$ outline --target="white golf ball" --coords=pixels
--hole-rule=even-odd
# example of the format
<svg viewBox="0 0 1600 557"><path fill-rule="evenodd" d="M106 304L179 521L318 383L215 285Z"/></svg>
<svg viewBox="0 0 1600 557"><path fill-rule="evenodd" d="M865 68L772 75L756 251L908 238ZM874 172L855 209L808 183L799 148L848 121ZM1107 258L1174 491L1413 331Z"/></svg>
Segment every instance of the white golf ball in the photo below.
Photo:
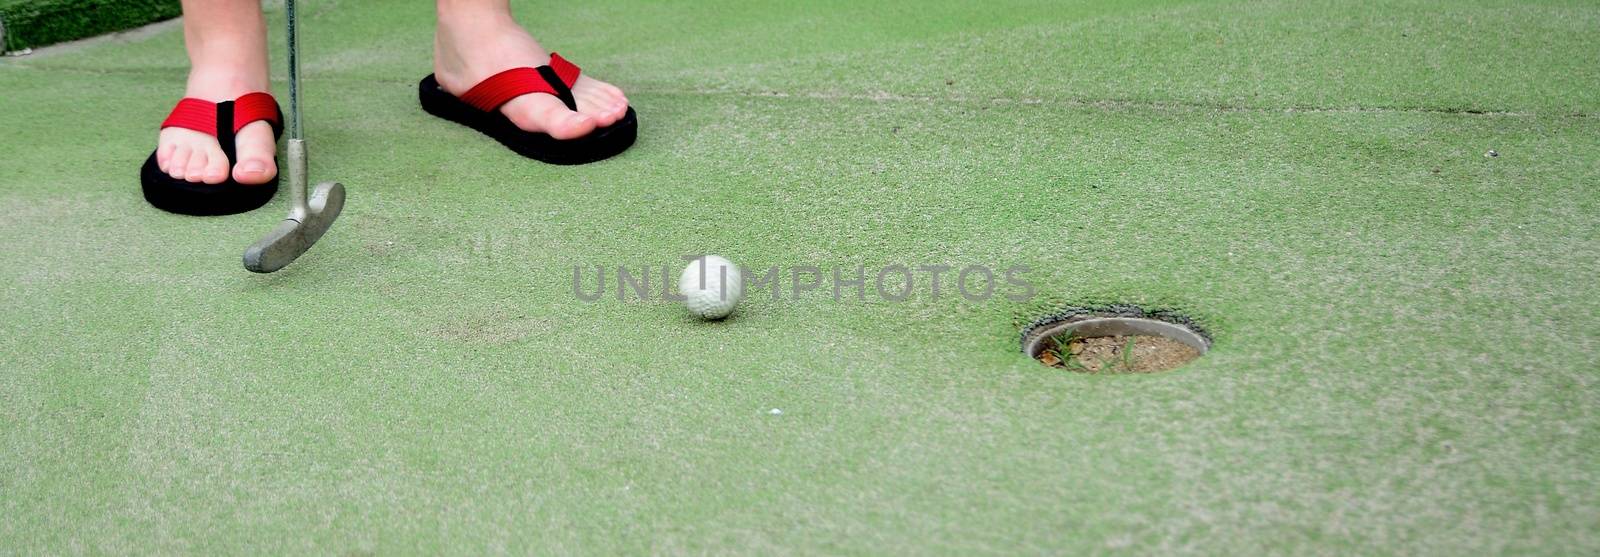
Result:
<svg viewBox="0 0 1600 557"><path fill-rule="evenodd" d="M685 303L690 312L697 317L714 320L723 318L730 314L743 296L742 273L736 265L724 258L713 255L707 255L690 262L680 275L679 290L685 298Z"/></svg>

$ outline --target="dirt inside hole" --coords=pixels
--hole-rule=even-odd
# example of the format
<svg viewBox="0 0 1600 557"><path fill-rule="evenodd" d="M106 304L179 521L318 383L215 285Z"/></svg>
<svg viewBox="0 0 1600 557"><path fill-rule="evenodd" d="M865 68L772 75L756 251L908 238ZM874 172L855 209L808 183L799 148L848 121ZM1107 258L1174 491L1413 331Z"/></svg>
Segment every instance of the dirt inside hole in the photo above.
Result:
<svg viewBox="0 0 1600 557"><path fill-rule="evenodd" d="M1158 336L1139 335L1079 337L1069 334L1051 336L1042 341L1037 359L1048 366L1084 373L1152 373L1172 370L1197 358L1202 354L1193 347L1177 341Z"/></svg>

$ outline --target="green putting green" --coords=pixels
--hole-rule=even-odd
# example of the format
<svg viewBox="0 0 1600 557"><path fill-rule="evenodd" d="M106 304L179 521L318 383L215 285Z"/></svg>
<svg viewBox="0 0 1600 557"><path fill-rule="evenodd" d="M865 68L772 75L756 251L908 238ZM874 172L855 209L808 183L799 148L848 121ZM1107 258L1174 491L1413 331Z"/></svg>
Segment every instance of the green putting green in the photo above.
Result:
<svg viewBox="0 0 1600 557"><path fill-rule="evenodd" d="M179 30L0 62L0 553L678 553L682 552L947 553L1589 554L1600 551L1600 286L1600 39L1600 6L1583 1L873 2L613 1L518 8L543 43L625 90L641 116L640 141L621 157L580 168L533 164L471 130L423 114L415 83L430 70L432 8L425 2L342 1L303 8L304 108L313 180L341 180L350 192L344 216L309 254L274 276L244 272L239 254L283 217L284 195L257 212L221 218L174 217L146 206L136 176L186 72ZM668 300L580 300L573 292L574 266L680 267L684 254L724 254L750 270L934 265L1028 266L1031 300L916 295L906 301L833 299L831 285L776 301L756 290L728 322L698 323ZM1183 311L1214 335L1212 352L1178 371L1155 375L1082 375L1046 368L1018 353L1019 327L1069 306L1121 303ZM271 12L275 71L282 71L282 12Z"/></svg>

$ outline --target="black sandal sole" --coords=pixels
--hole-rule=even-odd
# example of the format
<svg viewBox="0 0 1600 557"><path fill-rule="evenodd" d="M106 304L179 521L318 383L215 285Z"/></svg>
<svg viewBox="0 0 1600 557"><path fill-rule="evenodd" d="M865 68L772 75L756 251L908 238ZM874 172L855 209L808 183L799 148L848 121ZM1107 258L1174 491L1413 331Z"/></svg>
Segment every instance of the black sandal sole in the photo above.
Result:
<svg viewBox="0 0 1600 557"><path fill-rule="evenodd" d="M638 124L635 111L630 106L625 116L609 126L597 129L582 137L568 140L558 140L544 133L530 132L520 129L499 111L485 112L463 102L440 87L434 75L430 74L419 82L419 99L423 109L430 114L474 129L494 139L506 147L523 156L551 164L566 165L586 164L612 157L628 149L636 140Z"/></svg>
<svg viewBox="0 0 1600 557"><path fill-rule="evenodd" d="M197 216L215 216L236 214L251 211L268 203L278 190L279 178L276 174L271 181L257 185L238 184L230 176L227 181L217 184L197 183L173 178L160 168L153 151L140 170L144 198L152 205L167 212ZM236 161L236 148L232 131L228 126L219 126L218 142L228 160L230 173ZM232 122L233 102L218 103L218 122Z"/></svg>

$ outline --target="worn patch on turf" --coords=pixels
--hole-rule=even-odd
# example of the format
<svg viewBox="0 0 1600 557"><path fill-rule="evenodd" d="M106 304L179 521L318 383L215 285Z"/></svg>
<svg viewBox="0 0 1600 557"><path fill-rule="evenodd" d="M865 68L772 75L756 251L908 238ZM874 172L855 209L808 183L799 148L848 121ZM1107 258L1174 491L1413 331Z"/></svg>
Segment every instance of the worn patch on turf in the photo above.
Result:
<svg viewBox="0 0 1600 557"><path fill-rule="evenodd" d="M1036 321L1023 329L1021 342L1023 353L1051 367L1086 373L1156 373L1175 369L1201 356L1210 348L1211 338L1188 317L1169 311L1148 311L1135 306L1108 306L1096 308L1073 308Z"/></svg>

